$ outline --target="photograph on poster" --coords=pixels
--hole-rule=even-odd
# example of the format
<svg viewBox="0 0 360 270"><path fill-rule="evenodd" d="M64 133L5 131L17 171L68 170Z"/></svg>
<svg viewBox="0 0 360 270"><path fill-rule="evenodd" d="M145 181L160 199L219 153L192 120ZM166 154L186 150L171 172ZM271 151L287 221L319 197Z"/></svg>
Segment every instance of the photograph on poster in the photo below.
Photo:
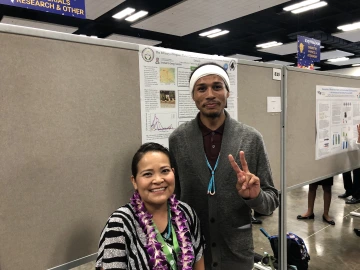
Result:
<svg viewBox="0 0 360 270"><path fill-rule="evenodd" d="M160 93L160 107L163 108L175 108L176 103L175 92L176 91L169 91L161 90Z"/></svg>

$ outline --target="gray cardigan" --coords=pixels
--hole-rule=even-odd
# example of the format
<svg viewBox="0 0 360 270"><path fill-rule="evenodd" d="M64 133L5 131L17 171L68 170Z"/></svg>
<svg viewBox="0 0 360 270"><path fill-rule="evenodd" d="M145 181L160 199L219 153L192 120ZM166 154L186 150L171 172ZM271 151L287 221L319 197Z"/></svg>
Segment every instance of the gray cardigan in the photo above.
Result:
<svg viewBox="0 0 360 270"><path fill-rule="evenodd" d="M261 213L267 214L278 208L278 192L274 187L269 163L261 134L255 129L232 119L225 110L226 117L218 167L215 173L216 194L212 197L206 193L211 174L206 164L202 133L199 127L198 120L199 115L191 121L181 125L172 133L169 139L169 147L176 176L176 192L178 199L187 203L194 208L201 221L201 228L206 240L205 259L206 269L241 270L252 269L254 256L251 223L251 209ZM235 186L237 178L228 160L228 154L232 154L240 167L239 154L240 150L244 151L250 172L260 178L261 190L257 198L248 200L244 199L238 194Z"/></svg>

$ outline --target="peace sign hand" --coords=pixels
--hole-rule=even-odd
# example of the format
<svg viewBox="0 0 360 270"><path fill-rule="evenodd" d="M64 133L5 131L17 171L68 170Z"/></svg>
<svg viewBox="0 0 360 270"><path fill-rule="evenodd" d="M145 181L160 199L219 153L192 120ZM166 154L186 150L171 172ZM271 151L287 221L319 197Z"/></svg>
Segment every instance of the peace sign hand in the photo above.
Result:
<svg viewBox="0 0 360 270"><path fill-rule="evenodd" d="M228 157L231 165L233 169L236 173L237 177L236 189L237 189L239 195L245 199L253 199L257 197L259 195L260 191L260 182L259 178L250 172L245 158L245 153L242 151L240 151L240 162L242 167L242 171L239 167L234 158L230 153Z"/></svg>

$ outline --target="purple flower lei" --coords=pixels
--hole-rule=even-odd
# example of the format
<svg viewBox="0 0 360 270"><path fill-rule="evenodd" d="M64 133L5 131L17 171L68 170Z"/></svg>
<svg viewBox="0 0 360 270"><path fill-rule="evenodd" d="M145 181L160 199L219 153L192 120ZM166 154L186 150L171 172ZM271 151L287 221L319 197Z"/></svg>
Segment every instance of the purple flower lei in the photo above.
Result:
<svg viewBox="0 0 360 270"><path fill-rule="evenodd" d="M138 192L136 190L130 200L130 202L134 209L140 225L147 237L147 242L145 247L150 257L149 265L151 269L162 270L168 270L167 260L162 250L161 245L156 238L156 233L153 224L152 215L148 213ZM180 251L178 255L178 269L187 270L192 270L192 263L195 258L191 240L187 235L188 230L189 231L185 217L182 211L178 209L178 201L173 194L169 199L169 203L172 214L172 223L177 225L175 227L175 232L179 243Z"/></svg>

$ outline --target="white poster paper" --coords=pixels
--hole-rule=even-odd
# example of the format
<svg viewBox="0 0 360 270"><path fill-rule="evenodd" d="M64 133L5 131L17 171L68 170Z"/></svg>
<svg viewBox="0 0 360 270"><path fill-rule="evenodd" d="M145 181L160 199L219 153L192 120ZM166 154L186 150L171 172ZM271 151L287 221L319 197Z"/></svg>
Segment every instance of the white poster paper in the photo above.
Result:
<svg viewBox="0 0 360 270"><path fill-rule="evenodd" d="M358 149L354 147L357 137L357 132L356 125L360 123L360 88L337 87L333 86L316 86L316 160L340 153Z"/></svg>
<svg viewBox="0 0 360 270"><path fill-rule="evenodd" d="M143 46L139 46L140 89L142 138L142 142L156 142L168 147L168 138L174 129L183 123L194 119L198 112L189 89L189 77L192 71L198 66L204 63L211 62L217 63L226 69L230 79L230 96L229 96L226 109L232 117L237 120L237 59L193 53L155 47Z"/></svg>

